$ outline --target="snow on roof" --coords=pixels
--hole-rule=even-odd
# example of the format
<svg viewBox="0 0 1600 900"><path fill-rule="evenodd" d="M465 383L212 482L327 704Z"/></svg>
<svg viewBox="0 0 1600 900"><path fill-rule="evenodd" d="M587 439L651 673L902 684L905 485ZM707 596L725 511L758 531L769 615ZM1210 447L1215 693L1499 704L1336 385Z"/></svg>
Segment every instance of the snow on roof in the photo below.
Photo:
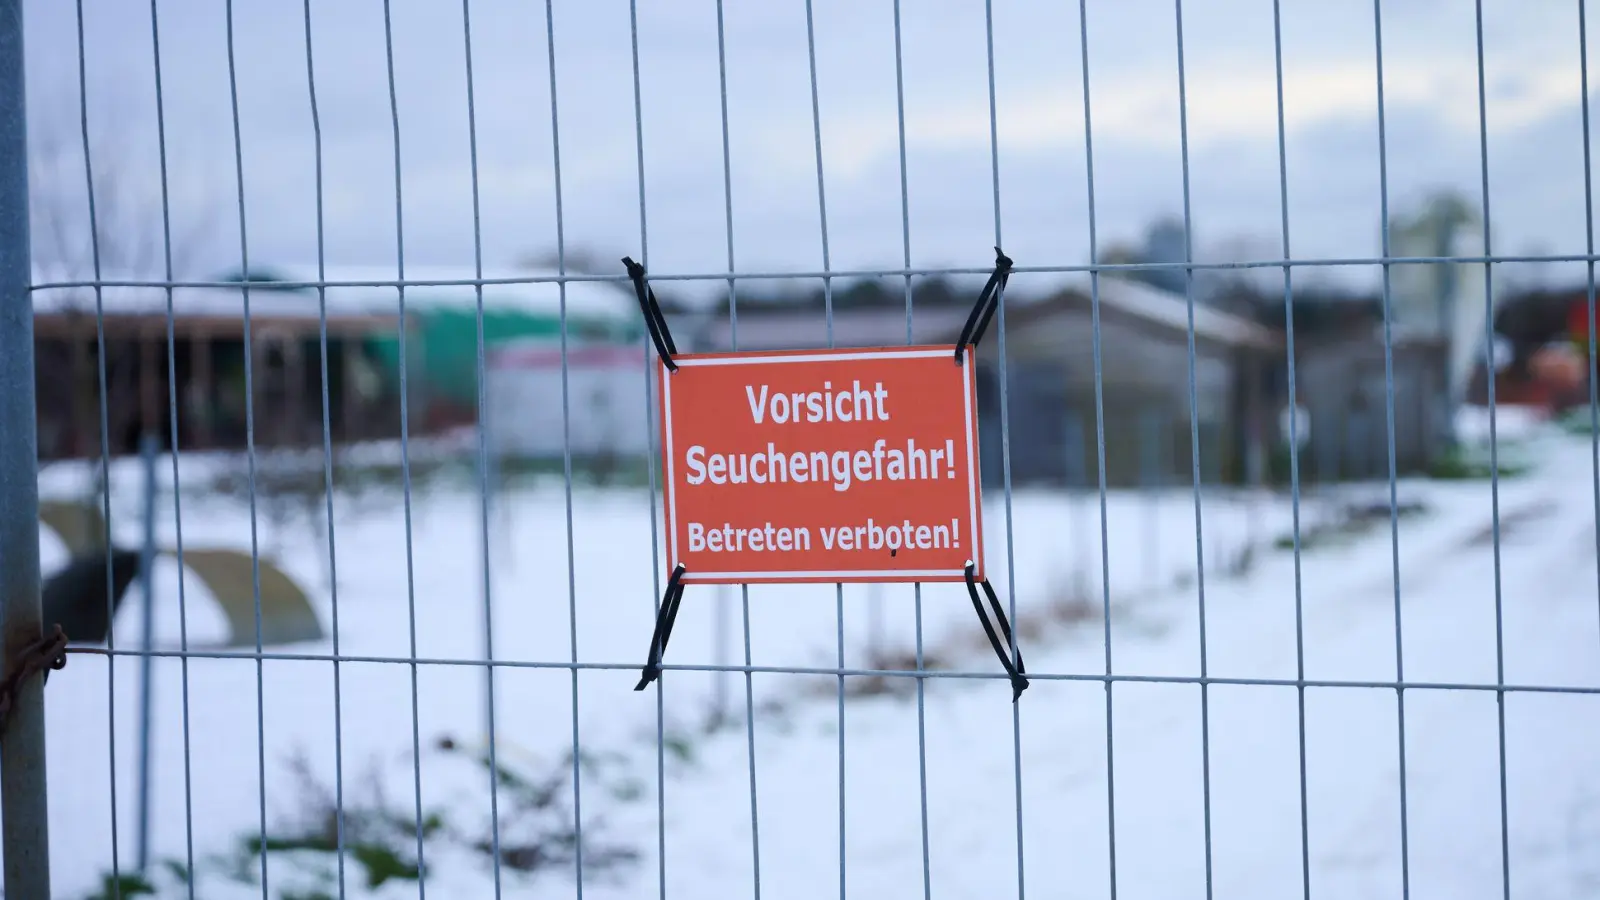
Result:
<svg viewBox="0 0 1600 900"><path fill-rule="evenodd" d="M35 316L76 312L86 314L102 313L106 316L165 316L168 308L167 292L161 288L144 287L104 286L97 290L87 287L36 291L32 296ZM172 311L175 317L205 317L242 318L244 310L243 293L235 289L190 287L172 289ZM251 318L318 319L321 313L316 298L296 292L252 290L249 295ZM338 309L330 302L328 312L330 316L376 314L385 311L351 306Z"/></svg>
<svg viewBox="0 0 1600 900"><path fill-rule="evenodd" d="M397 315L399 310L398 270L391 267L327 266L320 281L334 284L324 290L329 316ZM319 282L317 266L268 266L258 271L274 280L252 282L248 295L252 317L319 318L320 306L314 283ZM478 295L471 281L478 277L471 267L407 267L405 298L407 310L447 307L472 308ZM627 283L577 281L566 284L566 310L574 318L617 318L638 316L637 306ZM520 283L483 285L484 306L558 315L561 307L561 289L555 281L533 281ZM243 316L244 290L231 287L210 286L173 288L172 306L176 316ZM108 315L166 315L167 291L158 287L103 286L98 291L98 305ZM88 286L34 291L35 315L76 311L93 312L97 305L96 291ZM554 272L484 271L483 279L556 279ZM287 282L298 287L277 287L272 281ZM211 276L204 281L232 280L224 276ZM136 280L105 276L102 281ZM457 282L452 284L420 284L416 282Z"/></svg>
<svg viewBox="0 0 1600 900"><path fill-rule="evenodd" d="M483 301L489 307L512 308L555 315L561 311L561 292L557 272L546 270L483 270L482 280L529 279L509 284L484 284ZM479 277L472 266L407 266L404 275L407 308L474 305L478 296L474 283ZM402 280L397 266L327 266L321 281L366 283L326 288L329 302L351 303L384 311L398 309L398 290L392 283ZM630 286L624 282L569 281L566 285L566 308L569 316L614 318L638 316L637 305ZM318 282L317 265L270 266L264 270L276 279L300 283Z"/></svg>
<svg viewBox="0 0 1600 900"><path fill-rule="evenodd" d="M1186 297L1153 287L1127 278L1108 276L1099 280L1099 300L1103 306L1117 309L1145 320L1184 333L1190 330L1190 305ZM1193 330L1197 338L1206 338L1228 344L1264 347L1276 346L1278 338L1272 330L1258 323L1196 302L1193 306ZM1085 287L1084 297L1090 296Z"/></svg>

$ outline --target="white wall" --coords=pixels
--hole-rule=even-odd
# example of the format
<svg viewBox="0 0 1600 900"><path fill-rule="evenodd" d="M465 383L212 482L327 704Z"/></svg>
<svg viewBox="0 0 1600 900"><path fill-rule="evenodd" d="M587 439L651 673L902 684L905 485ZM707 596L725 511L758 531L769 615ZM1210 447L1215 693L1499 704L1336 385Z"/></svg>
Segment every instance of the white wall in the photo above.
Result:
<svg viewBox="0 0 1600 900"><path fill-rule="evenodd" d="M647 360L638 345L568 343L566 394L569 422L564 425L561 347L557 341L519 342L494 351L487 362L486 383L489 443L496 452L513 457L560 458L567 440L575 457L612 454L641 458L649 453L650 427L646 404L655 402L646 382Z"/></svg>

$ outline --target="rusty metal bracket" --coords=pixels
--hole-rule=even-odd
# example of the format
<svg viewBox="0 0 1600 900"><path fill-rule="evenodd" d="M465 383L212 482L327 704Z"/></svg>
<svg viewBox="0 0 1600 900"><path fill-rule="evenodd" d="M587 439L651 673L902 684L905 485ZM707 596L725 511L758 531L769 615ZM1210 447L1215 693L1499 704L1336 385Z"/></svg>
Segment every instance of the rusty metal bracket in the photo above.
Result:
<svg viewBox="0 0 1600 900"><path fill-rule="evenodd" d="M23 683L32 676L38 675L47 680L50 671L64 668L67 661L68 638L60 625L55 625L49 633L24 648L15 664L0 683L0 739L4 736L8 716Z"/></svg>

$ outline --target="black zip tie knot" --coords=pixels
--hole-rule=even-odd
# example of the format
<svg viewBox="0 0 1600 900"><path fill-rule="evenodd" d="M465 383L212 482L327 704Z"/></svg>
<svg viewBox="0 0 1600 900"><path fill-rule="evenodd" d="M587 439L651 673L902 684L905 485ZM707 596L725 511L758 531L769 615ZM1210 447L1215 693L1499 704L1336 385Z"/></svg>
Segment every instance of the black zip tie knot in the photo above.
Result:
<svg viewBox="0 0 1600 900"><path fill-rule="evenodd" d="M677 350L653 290L646 281L645 268L628 257L623 257L622 261L633 284L646 326L661 358L669 370L676 371L678 367L673 358Z"/></svg>
<svg viewBox="0 0 1600 900"><path fill-rule="evenodd" d="M1002 606L986 577L981 583L1006 641L1002 643L984 610L979 598L977 588L979 583L975 579L975 564L968 560L965 569L965 579L970 598L991 644L1007 673L1013 689L1013 703L1017 702L1022 692L1028 688L1029 682L1026 677L1020 647L1016 649L1016 657L1014 663L1006 649L1013 640L1012 631Z"/></svg>
<svg viewBox="0 0 1600 900"><path fill-rule="evenodd" d="M661 663L679 607L684 589L682 578L686 569L680 561L674 568L663 596L650 646L649 655L640 681L633 690L642 691L661 674Z"/></svg>
<svg viewBox="0 0 1600 900"><path fill-rule="evenodd" d="M1014 262L996 246L996 261L995 268L968 317L958 340L954 356L956 365L963 365L966 347L980 342L1004 292Z"/></svg>

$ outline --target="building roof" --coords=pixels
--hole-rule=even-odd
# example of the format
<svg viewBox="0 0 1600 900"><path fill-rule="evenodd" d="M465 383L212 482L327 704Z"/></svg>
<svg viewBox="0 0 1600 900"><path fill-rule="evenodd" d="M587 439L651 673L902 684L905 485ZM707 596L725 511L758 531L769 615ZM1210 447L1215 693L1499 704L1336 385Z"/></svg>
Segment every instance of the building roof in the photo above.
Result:
<svg viewBox="0 0 1600 900"><path fill-rule="evenodd" d="M324 289L328 316L335 319L399 316L398 272L395 268L364 266L332 266L325 268L321 283L342 283ZM107 317L167 316L167 292L163 288L106 286L97 291L90 287L56 288L33 292L35 316L101 310ZM316 265L268 266L271 280L252 281L248 293L252 321L257 318L319 320L322 312L317 289L311 286L319 281ZM478 295L472 282L478 277L471 267L406 267L406 310L474 306ZM637 305L627 284L600 282L568 282L565 308L570 317L613 319L638 316ZM553 280L484 285L483 295L486 308L511 309L554 316L561 312L561 289ZM173 288L172 309L174 317L243 318L245 290L213 286ZM484 270L484 280L556 278L554 273L544 272ZM103 281L137 280L106 276ZM419 284L415 282L457 282L453 284ZM299 286L277 287L275 281ZM213 281L233 280L217 275Z"/></svg>
<svg viewBox="0 0 1600 900"><path fill-rule="evenodd" d="M1098 299L1102 313L1135 320L1180 336L1187 336L1190 329L1190 305L1186 297L1125 278L1107 275L1098 279ZM1193 329L1196 339L1231 346L1268 350L1282 347L1282 337L1277 330L1233 314L1197 303L1193 307ZM1081 311L1090 307L1092 297L1088 285L1074 284L1048 298L1022 303L1008 309L1008 325L1020 325L1063 311Z"/></svg>
<svg viewBox="0 0 1600 900"><path fill-rule="evenodd" d="M821 306L787 304L769 310L751 303L740 308L737 331L740 349L761 350L827 346L830 335ZM1098 294L1102 314L1129 323L1152 326L1175 337L1186 337L1190 328L1190 309L1186 297L1130 280L1109 276L1100 278ZM894 346L907 344L905 308L896 305L834 309L832 343L839 347ZM1210 306L1195 304L1193 327L1197 341L1267 350L1282 348L1282 336L1277 329ZM1084 314L1090 307L1090 294L1087 283L1065 281L1047 296L1030 296L1013 289L1005 299L1008 329L1016 329L1059 313ZM937 344L956 342L971 308L964 304L940 304L914 307L911 338L917 343ZM698 328L698 344L711 351L731 348L734 328L727 316L719 315L699 323L686 319L681 327Z"/></svg>
<svg viewBox="0 0 1600 900"><path fill-rule="evenodd" d="M58 316L76 313L91 315L99 313L107 318L166 317L168 309L167 292L162 288L106 286L97 289L85 287L36 291L33 296L34 316ZM173 288L171 299L174 318L242 318L245 309L242 291L222 288ZM319 320L321 310L314 296L309 301L300 293L271 290L251 290L249 296L251 318ZM327 314L331 317L364 316L379 312L368 305L330 303Z"/></svg>
<svg viewBox="0 0 1600 900"><path fill-rule="evenodd" d="M484 306L555 316L561 313L562 295L557 272L545 270L485 268L482 281L518 281L483 285ZM398 309L399 292L394 283L401 280L397 266L326 266L321 282L357 283L326 288L329 303L390 311ZM404 273L406 307L475 306L477 274L473 266L407 266ZM568 281L565 294L567 316L612 319L637 317L640 313L630 285L623 282ZM266 269L276 280L305 284L318 282L318 267L314 264L274 265ZM298 292L315 296L315 288L305 288ZM252 301L259 292L252 290Z"/></svg>

